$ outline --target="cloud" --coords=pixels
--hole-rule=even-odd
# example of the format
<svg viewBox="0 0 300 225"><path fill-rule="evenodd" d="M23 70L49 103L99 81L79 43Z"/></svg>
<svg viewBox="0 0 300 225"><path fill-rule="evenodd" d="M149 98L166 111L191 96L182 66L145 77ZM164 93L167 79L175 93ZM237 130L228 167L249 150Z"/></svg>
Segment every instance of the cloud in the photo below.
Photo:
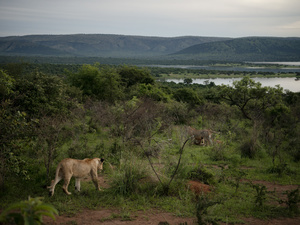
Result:
<svg viewBox="0 0 300 225"><path fill-rule="evenodd" d="M300 36L300 30L297 24L300 19L300 15L298 11L300 4L300 0L208 0L131 0L50 0L8 0L10 1L3 0L0 4L0 36L5 35L43 33L108 33L131 34L165 36L183 35L220 36L236 36L257 35L268 36L273 35L286 36L293 35Z"/></svg>

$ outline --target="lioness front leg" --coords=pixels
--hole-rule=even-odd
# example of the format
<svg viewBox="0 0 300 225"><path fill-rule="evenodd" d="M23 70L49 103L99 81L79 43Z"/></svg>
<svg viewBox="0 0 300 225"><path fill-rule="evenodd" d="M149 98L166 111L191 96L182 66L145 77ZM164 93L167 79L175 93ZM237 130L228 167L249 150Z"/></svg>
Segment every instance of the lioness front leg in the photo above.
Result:
<svg viewBox="0 0 300 225"><path fill-rule="evenodd" d="M93 178L93 182L97 190L101 191L100 184L99 180L97 178Z"/></svg>
<svg viewBox="0 0 300 225"><path fill-rule="evenodd" d="M97 172L93 171L91 174L92 178L92 180L97 190L101 191L100 184L99 180L98 179Z"/></svg>

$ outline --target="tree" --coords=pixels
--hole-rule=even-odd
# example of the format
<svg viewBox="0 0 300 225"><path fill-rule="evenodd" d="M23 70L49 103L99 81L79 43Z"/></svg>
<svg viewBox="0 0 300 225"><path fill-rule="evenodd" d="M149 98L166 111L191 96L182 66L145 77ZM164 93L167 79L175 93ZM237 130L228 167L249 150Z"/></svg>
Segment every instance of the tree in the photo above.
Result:
<svg viewBox="0 0 300 225"><path fill-rule="evenodd" d="M122 82L124 83L126 87L130 87L138 83L150 84L154 84L154 80L151 76L150 72L148 70L139 68L137 67L121 66L123 67L119 68L118 73L120 74Z"/></svg>
<svg viewBox="0 0 300 225"><path fill-rule="evenodd" d="M16 82L15 79L14 79L2 70L0 68L0 97L2 101L5 99L7 99L8 96L14 92L15 82Z"/></svg>
<svg viewBox="0 0 300 225"><path fill-rule="evenodd" d="M190 78L185 78L184 80L184 84L187 84L188 85L193 83L193 80Z"/></svg>
<svg viewBox="0 0 300 225"><path fill-rule="evenodd" d="M262 118L262 117L267 111L277 107L284 107L283 102L283 89L278 86L276 88L266 87L262 87L260 83L253 80L248 77L244 77L241 81L234 81L232 87L223 85L221 86L220 91L221 98L227 102L232 106L237 106L240 110L245 118L251 120L257 120Z"/></svg>
<svg viewBox="0 0 300 225"><path fill-rule="evenodd" d="M196 105L198 105L202 103L202 100L193 89L187 88L180 88L174 92L173 96L175 100L188 103L193 106Z"/></svg>
<svg viewBox="0 0 300 225"><path fill-rule="evenodd" d="M223 85L221 88L221 98L226 101L232 106L237 106L245 118L253 122L252 131L248 138L241 147L242 154L253 158L258 148L257 141L262 130L266 136L272 131L272 127L277 127L276 130L277 135L275 149L272 153L278 152L278 147L284 139L285 135L285 131L278 127L278 121L283 118L285 113L286 113L290 110L285 104L283 100L283 89L279 86L274 88L268 87L262 87L260 82L257 83L248 77L244 77L241 81L237 81L233 82L233 87Z"/></svg>
<svg viewBox="0 0 300 225"><path fill-rule="evenodd" d="M67 76L71 86L74 86L80 88L85 96L93 97L99 100L105 100L110 102L114 102L114 101L123 98L123 85L122 87L120 76L115 69L106 67L100 70L96 65L83 65L77 73L72 73L68 72Z"/></svg>
<svg viewBox="0 0 300 225"><path fill-rule="evenodd" d="M48 181L50 181L50 169L54 160L55 160L58 154L58 148L65 143L67 139L65 133L69 132L65 127L65 122L66 118L58 116L54 117L45 117L40 118L36 131L36 134L38 138L37 143L39 150L35 153L40 154L43 160L46 169L47 177Z"/></svg>
<svg viewBox="0 0 300 225"><path fill-rule="evenodd" d="M72 99L67 94L68 87L60 77L46 75L37 71L35 73L22 76L22 77L16 80L15 90L14 105L19 108L19 110L26 112L30 117L39 117L45 115L43 114L54 115L59 113L63 114L68 113L68 111L73 105Z"/></svg>
<svg viewBox="0 0 300 225"><path fill-rule="evenodd" d="M0 188L5 182L6 178L10 175L20 175L22 178L27 177L27 172L25 168L24 170L25 161L19 157L20 151L20 146L28 141L31 134L31 122L27 120L27 114L14 107L15 89L16 81L10 76L4 72L5 71L0 70L0 97L1 101L0 106Z"/></svg>

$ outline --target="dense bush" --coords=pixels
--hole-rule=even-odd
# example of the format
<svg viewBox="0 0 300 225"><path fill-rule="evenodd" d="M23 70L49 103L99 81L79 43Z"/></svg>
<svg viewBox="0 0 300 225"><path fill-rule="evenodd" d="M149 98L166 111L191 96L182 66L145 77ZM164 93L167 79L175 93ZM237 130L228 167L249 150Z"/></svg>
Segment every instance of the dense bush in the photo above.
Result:
<svg viewBox="0 0 300 225"><path fill-rule="evenodd" d="M64 202L72 209L74 201L83 202L91 208L101 206L101 201L120 206L123 200L138 201L157 207L172 207L174 201L185 201L191 203L194 196L190 193L185 185L187 180L196 180L214 186L218 191L211 196L212 200L215 194L225 194L231 201L244 201L248 196L249 191L240 181L248 175L240 166L255 163L260 164L259 172L249 169L250 179L256 176L268 176L280 182L292 182L294 176L300 176L294 162L299 160L299 96L284 93L280 88L264 88L247 77L236 83L234 88L228 86L216 87L212 85L174 84L166 85L156 83L146 69L126 66L118 67L101 66L96 64L80 66L78 70L68 70L66 78L36 72L11 76L8 72L0 71L0 96L1 100L0 119L0 182L2 205L21 196L35 194L47 194L42 187L50 182L57 164L61 159L69 157L82 159L101 156L105 158L105 177L109 177L109 187L103 194L89 190L66 199L62 193L46 201L55 202L57 207L64 208L60 202ZM185 128L188 124L199 129L212 129L214 145L208 146L182 145L189 142ZM207 164L219 167L212 172L207 168ZM240 198L238 190L247 195ZM198 214L203 209L198 204ZM158 201L169 202L164 204Z"/></svg>

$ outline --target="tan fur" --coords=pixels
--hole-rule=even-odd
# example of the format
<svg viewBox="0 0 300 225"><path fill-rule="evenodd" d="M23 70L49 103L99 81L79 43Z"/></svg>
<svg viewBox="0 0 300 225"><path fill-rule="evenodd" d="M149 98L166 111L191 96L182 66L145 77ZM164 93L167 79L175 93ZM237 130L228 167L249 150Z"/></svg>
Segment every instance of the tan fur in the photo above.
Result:
<svg viewBox="0 0 300 225"><path fill-rule="evenodd" d="M64 192L69 195L72 194L68 191L68 187L71 177L75 177L75 189L79 191L80 191L80 180L85 177L90 175L95 186L97 190L100 190L100 187L98 179L97 171L99 168L100 172L103 168L103 163L104 159L97 158L89 159L88 158L81 160L66 158L61 161L58 165L56 171L55 179L51 181L51 185L47 187L49 189L49 193L52 197L53 196L55 187L58 182L63 179L64 179L64 183L63 188Z"/></svg>
<svg viewBox="0 0 300 225"><path fill-rule="evenodd" d="M199 130L196 129L192 127L188 126L187 129L188 134L193 137L194 141L194 144L199 145L205 145L207 143L209 145L213 145L212 136L213 131L207 129Z"/></svg>

